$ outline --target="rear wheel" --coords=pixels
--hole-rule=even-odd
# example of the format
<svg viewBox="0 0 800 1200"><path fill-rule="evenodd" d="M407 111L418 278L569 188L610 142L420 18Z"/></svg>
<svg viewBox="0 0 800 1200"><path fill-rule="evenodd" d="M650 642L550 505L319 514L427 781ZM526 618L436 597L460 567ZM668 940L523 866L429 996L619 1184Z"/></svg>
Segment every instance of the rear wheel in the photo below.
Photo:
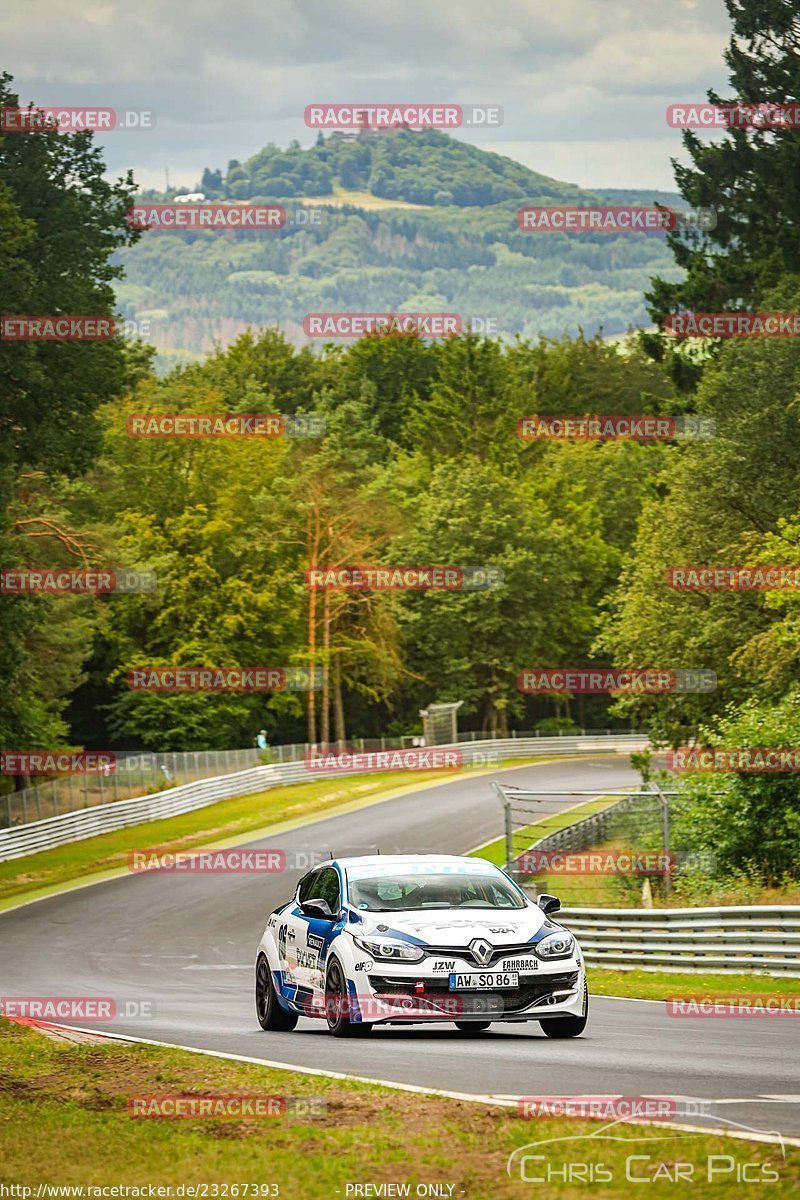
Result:
<svg viewBox="0 0 800 1200"><path fill-rule="evenodd" d="M338 962L334 958L328 967L325 991L325 1012L329 1031L335 1037L356 1037L368 1035L372 1030L372 1024L363 1022L352 1022L349 1017L350 1005L343 972Z"/></svg>
<svg viewBox="0 0 800 1200"><path fill-rule="evenodd" d="M491 1022L485 1021L457 1021L455 1023L459 1031L466 1036L474 1036L482 1032L490 1026Z"/></svg>
<svg viewBox="0 0 800 1200"><path fill-rule="evenodd" d="M263 953L258 957L256 968L255 996L257 1016L262 1029L269 1031L291 1031L297 1026L298 1016L282 1009L278 1001L267 958Z"/></svg>
<svg viewBox="0 0 800 1200"><path fill-rule="evenodd" d="M547 1037L560 1039L575 1037L584 1032L588 1018L588 989L585 984L584 991L584 1012L582 1017L568 1016L555 1017L540 1021L540 1026Z"/></svg>

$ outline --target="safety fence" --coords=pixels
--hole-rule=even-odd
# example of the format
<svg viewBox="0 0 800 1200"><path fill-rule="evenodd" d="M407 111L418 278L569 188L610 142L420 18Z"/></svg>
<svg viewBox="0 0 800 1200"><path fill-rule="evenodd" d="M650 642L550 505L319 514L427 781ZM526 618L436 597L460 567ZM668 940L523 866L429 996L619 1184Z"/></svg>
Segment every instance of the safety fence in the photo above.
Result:
<svg viewBox="0 0 800 1200"><path fill-rule="evenodd" d="M0 861L20 857L60 845L150 821L199 809L220 800L267 790L272 787L325 778L318 768L306 764L305 756L297 762L274 763L165 789L152 794L93 806L0 829ZM611 733L576 736L494 739L435 748L437 752L456 751L465 767L493 766L506 759L546 756L567 756L608 752L628 753L645 748L648 744L645 735ZM336 775L362 773L364 766L337 769ZM371 770L381 769L379 764Z"/></svg>
<svg viewBox="0 0 800 1200"><path fill-rule="evenodd" d="M577 937L588 964L607 968L709 973L750 972L800 978L800 906L731 906L718 908L634 909L597 909L565 907L557 916Z"/></svg>
<svg viewBox="0 0 800 1200"><path fill-rule="evenodd" d="M39 784L0 794L0 829L80 810L88 807L147 795L201 779L239 772L251 767L275 763L280 764L302 761L314 747L307 742L269 746L265 751L254 748L176 752L117 751L115 768L90 774L57 775ZM394 746L405 748L424 745L424 739L416 734L397 737L356 738L347 743L347 747L363 751L379 750ZM492 733L461 732L457 739L459 744L498 740ZM539 733L513 733L511 740L544 740ZM588 732L593 736L616 736L613 731ZM345 749L345 743L332 742L332 748Z"/></svg>

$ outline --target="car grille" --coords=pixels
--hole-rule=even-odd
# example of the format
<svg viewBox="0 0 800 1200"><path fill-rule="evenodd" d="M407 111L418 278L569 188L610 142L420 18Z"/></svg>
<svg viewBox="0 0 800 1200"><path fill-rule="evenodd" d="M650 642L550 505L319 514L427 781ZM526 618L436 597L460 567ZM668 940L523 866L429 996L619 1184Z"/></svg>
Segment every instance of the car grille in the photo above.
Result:
<svg viewBox="0 0 800 1200"><path fill-rule="evenodd" d="M490 967L504 958L523 954L534 955L534 943L527 942L495 947L489 960L485 963L475 959L467 946L460 947L424 946L425 955L434 957L459 958L473 961L483 969Z"/></svg>
<svg viewBox="0 0 800 1200"><path fill-rule="evenodd" d="M520 1012L539 1002L544 1005L554 992L574 990L578 984L579 972L539 976L515 988L498 988L478 993L449 989L449 981L446 977L425 980L425 997L456 996L463 1000L465 1013L470 1011L473 1000L481 1011L488 1011L487 1001L498 1000L502 1003L491 1007L491 1011L507 1013ZM386 996L407 996L415 1000L423 998L415 993L416 979L369 975L369 982L374 992Z"/></svg>

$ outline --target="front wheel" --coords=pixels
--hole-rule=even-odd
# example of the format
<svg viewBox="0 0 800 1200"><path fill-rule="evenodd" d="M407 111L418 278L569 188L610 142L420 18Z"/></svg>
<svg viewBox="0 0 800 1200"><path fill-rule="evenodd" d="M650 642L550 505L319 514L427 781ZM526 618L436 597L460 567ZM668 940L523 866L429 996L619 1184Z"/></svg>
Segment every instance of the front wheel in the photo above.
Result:
<svg viewBox="0 0 800 1200"><path fill-rule="evenodd" d="M589 1003L588 996L588 988L585 984L584 991L584 1012L581 1017L569 1016L555 1017L540 1021L541 1030L549 1037L558 1039L571 1038L582 1034L587 1024Z"/></svg>
<svg viewBox="0 0 800 1200"><path fill-rule="evenodd" d="M257 1017L262 1029L266 1031L291 1031L297 1026L298 1016L282 1009L278 1001L266 956L262 954L258 957L256 968L255 996Z"/></svg>
<svg viewBox="0 0 800 1200"><path fill-rule="evenodd" d="M328 967L325 990L325 1012L329 1032L335 1037L356 1037L368 1035L372 1030L372 1023L352 1022L349 1017L349 1002L343 972L338 962L334 958Z"/></svg>

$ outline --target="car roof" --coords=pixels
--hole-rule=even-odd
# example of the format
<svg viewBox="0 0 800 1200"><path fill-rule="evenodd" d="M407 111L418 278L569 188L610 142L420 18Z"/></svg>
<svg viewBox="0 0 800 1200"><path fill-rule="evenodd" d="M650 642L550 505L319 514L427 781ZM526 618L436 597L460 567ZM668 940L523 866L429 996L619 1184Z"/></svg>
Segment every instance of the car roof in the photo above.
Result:
<svg viewBox="0 0 800 1200"><path fill-rule="evenodd" d="M466 863L480 867L490 866L497 870L498 868L484 859L471 856L464 856L441 854L406 854L404 855L368 855L344 857L330 860L334 864L344 869L357 866L361 868L372 866L409 865L421 863L462 864Z"/></svg>

